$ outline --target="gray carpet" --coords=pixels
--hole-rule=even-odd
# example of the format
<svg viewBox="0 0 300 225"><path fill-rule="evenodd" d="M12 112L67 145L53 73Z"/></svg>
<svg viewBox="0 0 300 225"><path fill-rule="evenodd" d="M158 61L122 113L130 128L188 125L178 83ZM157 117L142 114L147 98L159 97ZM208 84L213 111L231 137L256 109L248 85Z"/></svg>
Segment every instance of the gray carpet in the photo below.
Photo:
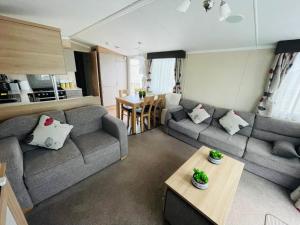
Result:
<svg viewBox="0 0 300 225"><path fill-rule="evenodd" d="M157 128L139 135L129 137L129 155L127 159L117 163L90 177L76 185L49 199L40 204L27 215L29 225L163 225L162 210L162 198L164 190L164 181L184 162L194 153L196 149L165 134ZM244 171L228 221L228 225L264 225L265 214L269 213L274 215L291 225L299 225L300 215L289 200L287 191L284 189L250 173Z"/></svg>

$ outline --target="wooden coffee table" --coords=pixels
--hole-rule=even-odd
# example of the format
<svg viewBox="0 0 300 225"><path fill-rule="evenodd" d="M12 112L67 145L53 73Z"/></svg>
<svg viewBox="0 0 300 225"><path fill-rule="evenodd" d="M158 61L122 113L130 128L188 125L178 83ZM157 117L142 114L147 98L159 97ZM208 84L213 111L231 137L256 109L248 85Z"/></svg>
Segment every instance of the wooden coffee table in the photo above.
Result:
<svg viewBox="0 0 300 225"><path fill-rule="evenodd" d="M196 224L216 224L221 225L225 224L229 212L237 189L242 172L244 167L243 163L225 155L220 165L216 165L209 162L207 158L211 149L207 147L202 147L175 172L165 183L167 186L164 211L164 217L166 221L173 225L182 225L187 224L191 225ZM208 189L204 190L199 190L192 185L191 180L194 168L197 168L206 172L209 177Z"/></svg>

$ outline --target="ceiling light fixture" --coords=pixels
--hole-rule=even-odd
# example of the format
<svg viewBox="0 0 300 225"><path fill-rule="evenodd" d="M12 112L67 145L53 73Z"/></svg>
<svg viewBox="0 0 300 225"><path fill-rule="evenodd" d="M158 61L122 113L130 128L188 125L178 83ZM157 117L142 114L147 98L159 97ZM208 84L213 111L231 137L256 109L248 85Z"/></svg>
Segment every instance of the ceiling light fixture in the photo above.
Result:
<svg viewBox="0 0 300 225"><path fill-rule="evenodd" d="M222 0L220 6L220 16L219 20L222 21L226 20L231 14L231 10L228 4L228 3L223 0Z"/></svg>
<svg viewBox="0 0 300 225"><path fill-rule="evenodd" d="M177 7L177 11L184 13L189 9L191 2L191 0L185 0Z"/></svg>
<svg viewBox="0 0 300 225"><path fill-rule="evenodd" d="M231 10L229 5L225 0L221 0L220 3L220 15L219 20L222 21L226 20L230 15L231 17ZM177 7L177 11L184 13L187 12L190 7L192 1L190 0L183 0L181 4ZM212 9L214 5L214 0L203 0L203 6L206 11L206 12Z"/></svg>
<svg viewBox="0 0 300 225"><path fill-rule="evenodd" d="M211 9L212 9L214 5L214 1L212 0L204 0L203 2L203 6L206 11L206 12Z"/></svg>

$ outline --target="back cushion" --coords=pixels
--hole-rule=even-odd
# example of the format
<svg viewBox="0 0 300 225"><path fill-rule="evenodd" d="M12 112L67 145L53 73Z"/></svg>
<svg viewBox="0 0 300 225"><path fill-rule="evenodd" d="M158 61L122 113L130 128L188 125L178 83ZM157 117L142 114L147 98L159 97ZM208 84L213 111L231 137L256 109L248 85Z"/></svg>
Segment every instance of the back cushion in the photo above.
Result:
<svg viewBox="0 0 300 225"><path fill-rule="evenodd" d="M105 108L100 106L88 106L84 107L73 109L66 111L65 112L66 117L68 124L70 124L74 126L71 132L71 137L76 137L85 134L94 132L102 128L102 116L103 116L108 113L107 112Z"/></svg>
<svg viewBox="0 0 300 225"><path fill-rule="evenodd" d="M233 111L237 114L249 124L250 125L246 127L237 132L237 134L240 134L245 136L250 137L253 128L255 117L255 113L236 111L235 110ZM220 108L216 108L213 117L212 126L223 129L223 128L219 123L219 119L225 115L229 110L230 109Z"/></svg>
<svg viewBox="0 0 300 225"><path fill-rule="evenodd" d="M300 145L300 123L291 122L287 121L279 120L271 118L263 117L258 115L256 118L252 135L255 138L260 139L266 141L272 142L281 140L290 142L296 145Z"/></svg>
<svg viewBox="0 0 300 225"><path fill-rule="evenodd" d="M204 123L209 124L211 123L213 114L214 114L215 108L212 106L195 101L187 99L183 99L180 101L180 105L183 106L184 109L186 113L190 113L197 105L202 104L203 107L207 112L210 116L209 118L203 121Z"/></svg>
<svg viewBox="0 0 300 225"><path fill-rule="evenodd" d="M182 95L181 94L173 93L169 93L165 95L165 101L166 107L167 109L173 106L178 106L179 103Z"/></svg>
<svg viewBox="0 0 300 225"><path fill-rule="evenodd" d="M24 152L38 148L39 147L28 145L24 142L25 137L32 132L38 123L40 115L38 114L31 114L33 115L28 115L20 116L9 119L5 121L0 124L0 139L5 138L11 136L15 136L20 142L21 147L23 152ZM50 111L48 112L41 113L41 114L50 116L59 121L65 124L66 120L66 119L63 111Z"/></svg>

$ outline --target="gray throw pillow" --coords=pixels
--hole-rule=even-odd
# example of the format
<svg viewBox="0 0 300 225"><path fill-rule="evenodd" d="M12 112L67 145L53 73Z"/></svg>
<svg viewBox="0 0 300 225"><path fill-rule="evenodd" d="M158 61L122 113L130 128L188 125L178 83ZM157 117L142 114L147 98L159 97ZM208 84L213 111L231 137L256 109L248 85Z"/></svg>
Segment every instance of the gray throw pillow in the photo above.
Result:
<svg viewBox="0 0 300 225"><path fill-rule="evenodd" d="M187 118L187 114L186 113L183 109L175 112L173 112L171 114L173 119L177 122Z"/></svg>
<svg viewBox="0 0 300 225"><path fill-rule="evenodd" d="M292 143L285 141L276 141L274 144L272 151L272 154L282 157L287 158L300 158L300 154L299 156L295 148L295 147Z"/></svg>

